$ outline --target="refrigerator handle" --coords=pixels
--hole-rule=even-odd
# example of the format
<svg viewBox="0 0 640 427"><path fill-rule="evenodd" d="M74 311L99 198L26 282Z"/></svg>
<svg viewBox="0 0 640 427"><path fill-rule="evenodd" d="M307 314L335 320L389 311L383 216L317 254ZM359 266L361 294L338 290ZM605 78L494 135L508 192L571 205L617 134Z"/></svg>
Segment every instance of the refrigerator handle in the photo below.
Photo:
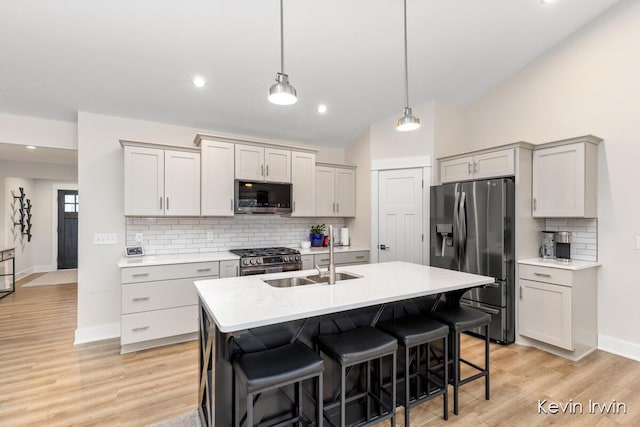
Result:
<svg viewBox="0 0 640 427"><path fill-rule="evenodd" d="M466 193L462 192L460 197L459 206L459 213L458 217L459 223L459 252L460 270L464 265L464 261L466 257L466 242L467 238L466 219Z"/></svg>
<svg viewBox="0 0 640 427"><path fill-rule="evenodd" d="M460 239L459 218L459 202L461 193L457 191L457 183L456 185L453 214L453 236L454 252L458 266L458 269L460 269L460 264L459 243Z"/></svg>

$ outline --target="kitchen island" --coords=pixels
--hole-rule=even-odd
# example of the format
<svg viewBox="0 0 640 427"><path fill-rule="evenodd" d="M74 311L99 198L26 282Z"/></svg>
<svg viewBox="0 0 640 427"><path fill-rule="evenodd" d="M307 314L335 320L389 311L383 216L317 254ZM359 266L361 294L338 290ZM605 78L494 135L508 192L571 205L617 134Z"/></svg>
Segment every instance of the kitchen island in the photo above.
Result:
<svg viewBox="0 0 640 427"><path fill-rule="evenodd" d="M341 267L336 272L346 272L359 276L351 280L339 281L334 285L314 284L285 288L273 287L263 280L316 275L315 270L200 281L195 282L200 302L200 369L199 384L200 414L205 425L232 426L232 369L230 361L236 354L259 351L280 346L298 339L312 347L315 336L337 333L363 325L374 325L378 321L402 316L420 311L428 311L433 304L432 296L493 283L493 278L403 262L391 262ZM335 378L328 362L325 371L326 398L331 394ZM257 419L266 412L275 410L273 405L263 401L264 405L256 408Z"/></svg>

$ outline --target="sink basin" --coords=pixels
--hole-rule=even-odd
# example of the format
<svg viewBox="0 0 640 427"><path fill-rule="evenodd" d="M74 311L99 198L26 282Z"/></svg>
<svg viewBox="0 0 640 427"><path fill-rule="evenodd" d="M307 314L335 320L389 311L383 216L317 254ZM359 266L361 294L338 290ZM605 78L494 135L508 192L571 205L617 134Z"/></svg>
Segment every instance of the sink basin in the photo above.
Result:
<svg viewBox="0 0 640 427"><path fill-rule="evenodd" d="M338 281L354 279L363 277L361 276L349 273L335 273L335 278L336 282ZM322 277L319 275L313 275L311 276L307 276L307 279L312 281L315 283L328 283L330 277Z"/></svg>
<svg viewBox="0 0 640 427"><path fill-rule="evenodd" d="M292 278L283 278L279 279L263 280L268 284L274 287L292 287L318 283L308 279L304 277L294 277Z"/></svg>
<svg viewBox="0 0 640 427"><path fill-rule="evenodd" d="M322 277L318 275L312 275L313 276L275 279L264 280L264 282L274 287L293 287L313 284L328 283L330 277ZM346 280L359 278L363 277L361 276L349 273L336 273L336 281Z"/></svg>

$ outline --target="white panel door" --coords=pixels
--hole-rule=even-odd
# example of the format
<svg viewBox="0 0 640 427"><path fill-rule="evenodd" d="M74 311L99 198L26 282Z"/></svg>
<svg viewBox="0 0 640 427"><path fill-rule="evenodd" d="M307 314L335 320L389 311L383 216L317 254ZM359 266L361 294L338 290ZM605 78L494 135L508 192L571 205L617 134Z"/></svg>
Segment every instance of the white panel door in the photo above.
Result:
<svg viewBox="0 0 640 427"><path fill-rule="evenodd" d="M124 146L124 173L125 215L146 216L164 216L164 150L130 146Z"/></svg>
<svg viewBox="0 0 640 427"><path fill-rule="evenodd" d="M355 170L349 169L335 168L335 188L336 216L345 217L355 217Z"/></svg>
<svg viewBox="0 0 640 427"><path fill-rule="evenodd" d="M278 149L266 148L264 149L265 171L265 180L270 182L289 183L291 182L291 151Z"/></svg>
<svg viewBox="0 0 640 427"><path fill-rule="evenodd" d="M422 186L423 172L421 168L413 169L389 170L379 172L379 223L378 256L379 262L400 261L423 264L423 251L423 190Z"/></svg>
<svg viewBox="0 0 640 427"><path fill-rule="evenodd" d="M173 151L165 150L165 216L200 216L200 153L192 152Z"/></svg>
<svg viewBox="0 0 640 427"><path fill-rule="evenodd" d="M315 179L316 175L315 166L315 154L311 153L295 152L291 152L291 163L292 201L293 203L291 216L315 216Z"/></svg>
<svg viewBox="0 0 640 427"><path fill-rule="evenodd" d="M334 177L335 169L331 167L320 166L316 166L315 170L316 172L316 216L321 217L330 217L335 216L334 182Z"/></svg>
<svg viewBox="0 0 640 427"><path fill-rule="evenodd" d="M238 179L252 181L263 181L265 176L264 165L264 148L256 146L237 144L235 144L235 178Z"/></svg>
<svg viewBox="0 0 640 427"><path fill-rule="evenodd" d="M202 190L201 205L201 213L205 216L234 216L234 157L235 155L234 144L216 141L202 140L200 145L201 149L201 162L202 166L201 175Z"/></svg>

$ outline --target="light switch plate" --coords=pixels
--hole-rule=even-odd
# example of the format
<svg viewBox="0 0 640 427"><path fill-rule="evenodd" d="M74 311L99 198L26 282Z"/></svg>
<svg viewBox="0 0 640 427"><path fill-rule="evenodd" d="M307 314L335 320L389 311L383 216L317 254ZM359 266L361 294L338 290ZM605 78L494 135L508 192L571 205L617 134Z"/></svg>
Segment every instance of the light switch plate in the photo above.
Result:
<svg viewBox="0 0 640 427"><path fill-rule="evenodd" d="M96 233L95 235L94 233L94 244L97 245L112 245L117 244L117 234L100 234Z"/></svg>
<svg viewBox="0 0 640 427"><path fill-rule="evenodd" d="M640 236L636 236L635 241L636 239L636 244L635 246L637 250L640 250Z"/></svg>
<svg viewBox="0 0 640 427"><path fill-rule="evenodd" d="M141 244L142 244L143 240L143 233L139 232L140 233L135 233L135 239L136 243Z"/></svg>
<svg viewBox="0 0 640 427"><path fill-rule="evenodd" d="M207 241L213 241L214 237L214 235L213 231L207 231Z"/></svg>

